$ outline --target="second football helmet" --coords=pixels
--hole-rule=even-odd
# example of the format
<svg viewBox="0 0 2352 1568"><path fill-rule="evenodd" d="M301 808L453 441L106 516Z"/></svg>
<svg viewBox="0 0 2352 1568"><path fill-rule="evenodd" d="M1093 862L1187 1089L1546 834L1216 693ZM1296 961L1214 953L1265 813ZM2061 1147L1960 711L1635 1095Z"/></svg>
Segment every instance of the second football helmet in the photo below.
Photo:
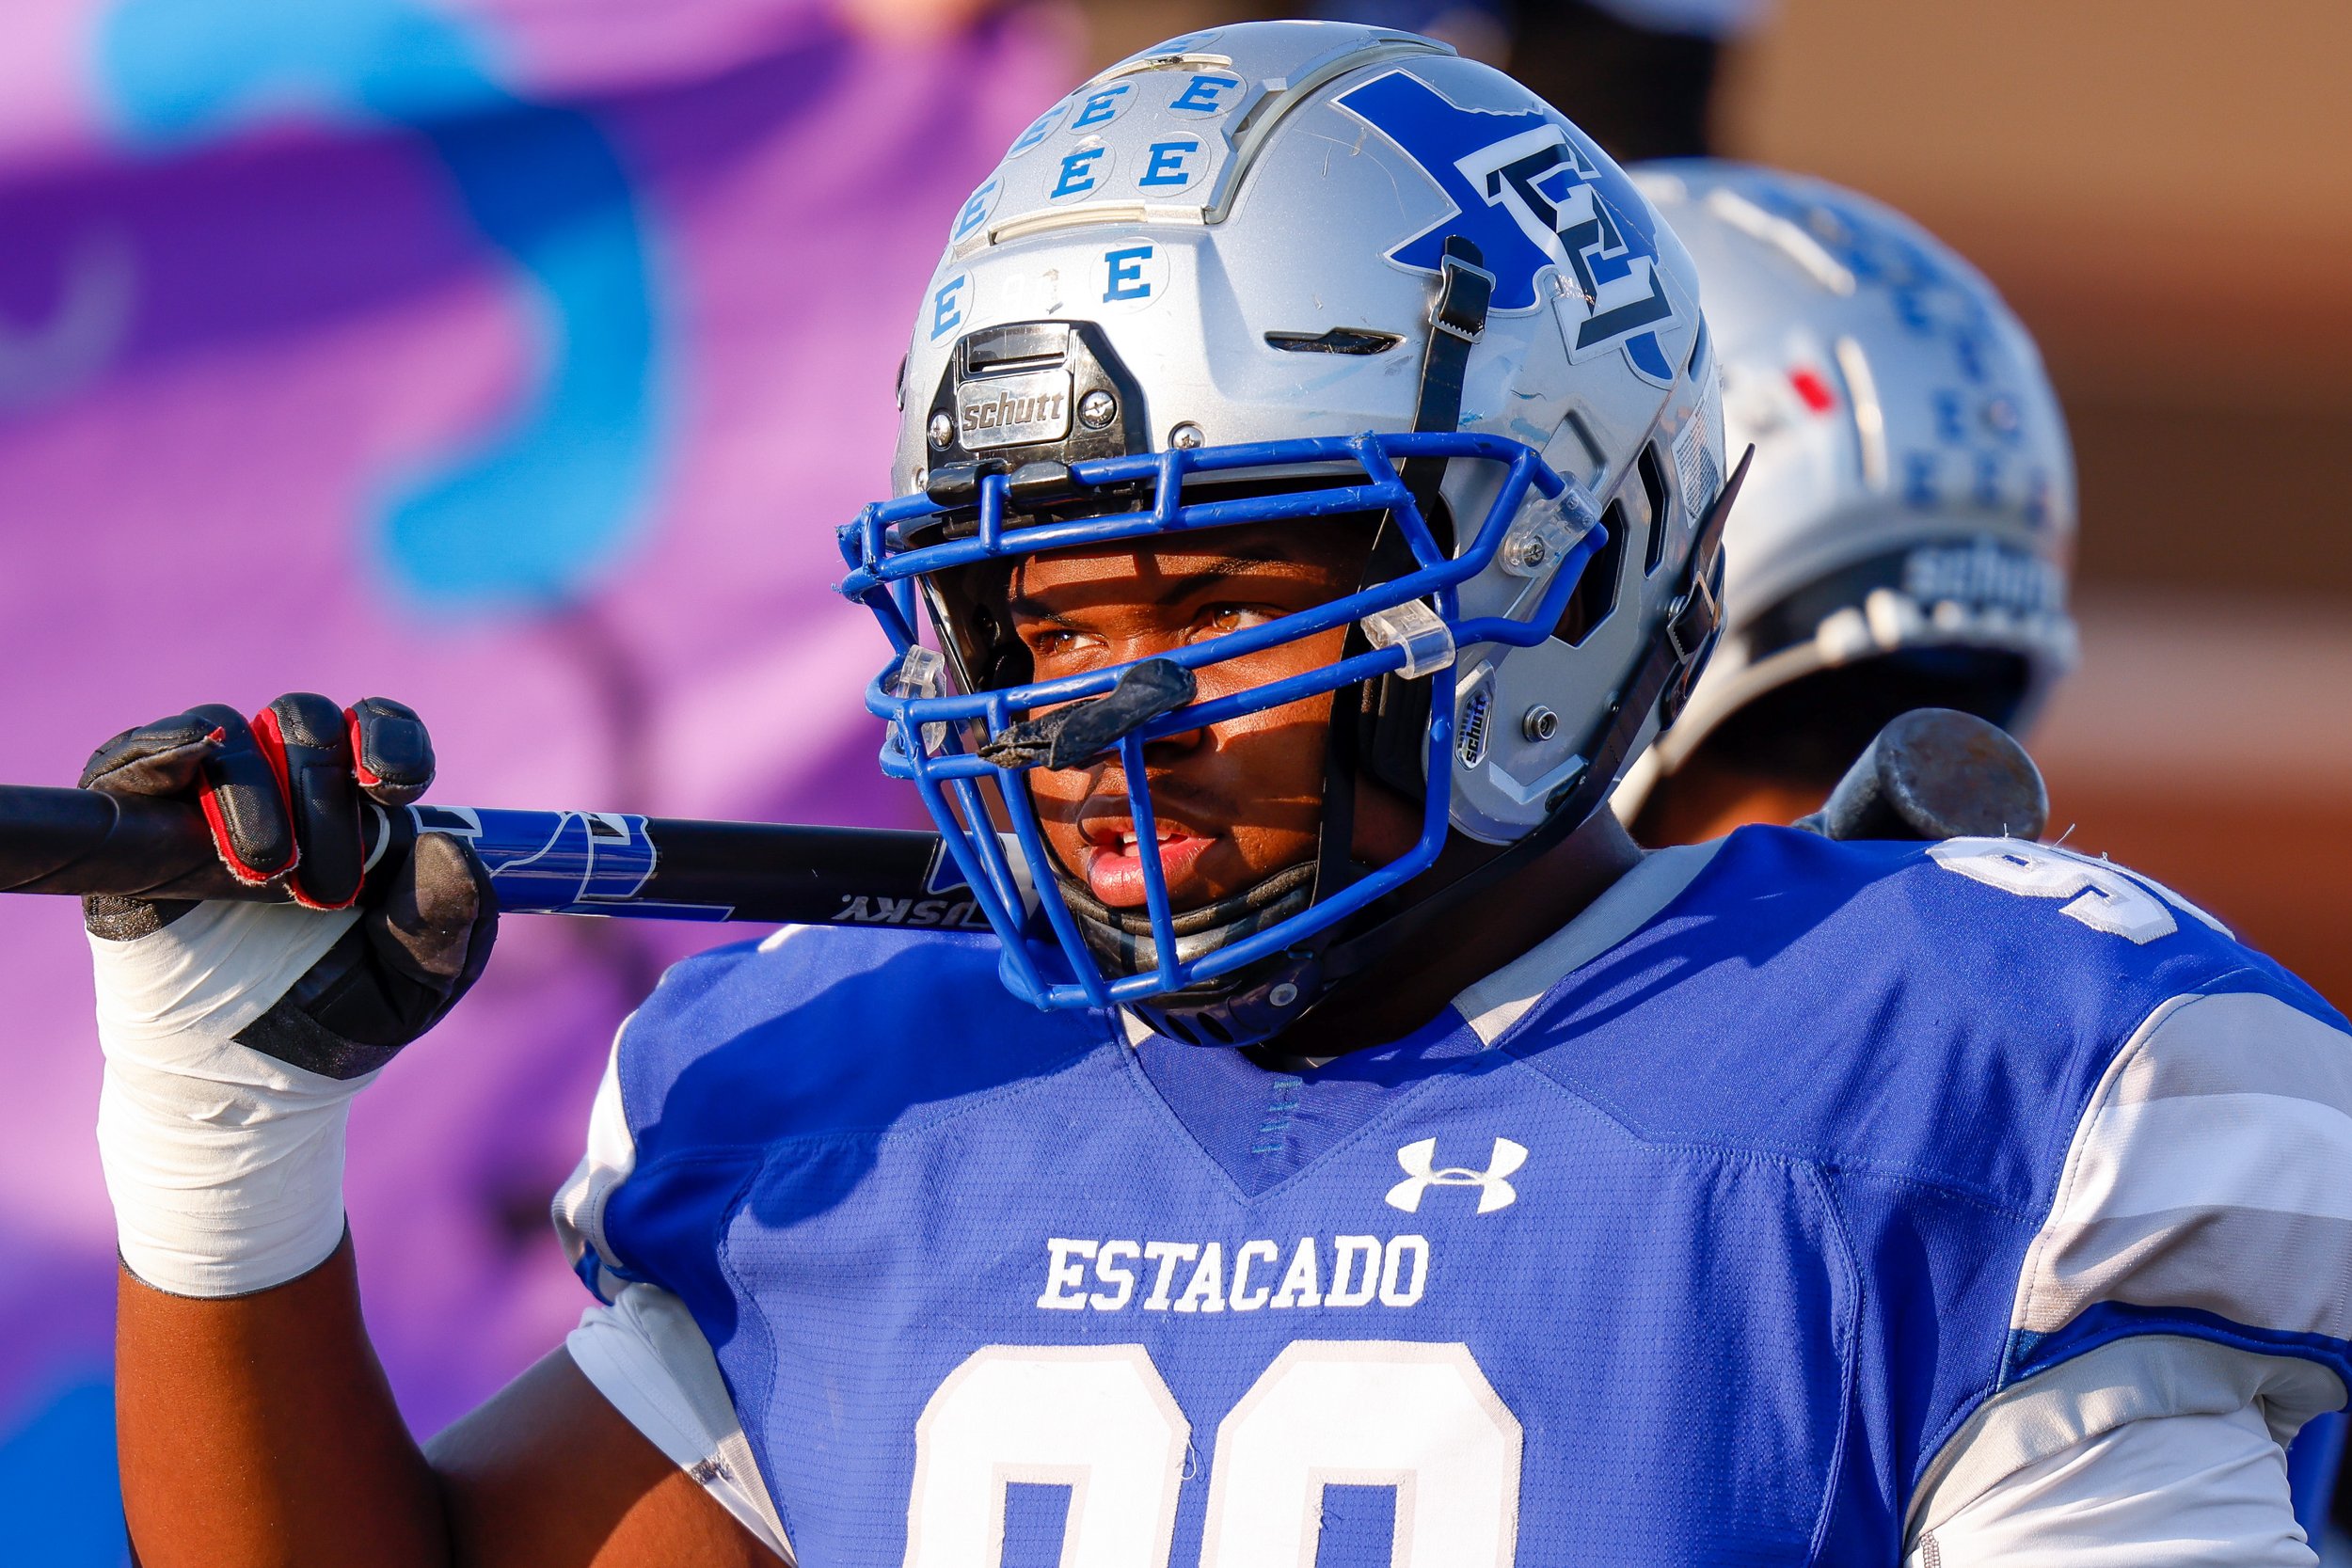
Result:
<svg viewBox="0 0 2352 1568"><path fill-rule="evenodd" d="M1627 816L1656 769L1671 771L1724 724L1743 722L1742 745L1787 754L1777 760L1835 777L1895 712L1919 705L1959 707L2020 731L2076 655L2066 584L2075 526L2074 468L2063 417L2031 338L1987 280L1949 247L1884 205L1820 180L1735 163L1692 159L1639 166L1632 176L1668 219L1697 264L1722 371L1728 443L1756 454L1726 544L1726 620L1722 644L1676 731L1647 754L1619 800Z"/></svg>

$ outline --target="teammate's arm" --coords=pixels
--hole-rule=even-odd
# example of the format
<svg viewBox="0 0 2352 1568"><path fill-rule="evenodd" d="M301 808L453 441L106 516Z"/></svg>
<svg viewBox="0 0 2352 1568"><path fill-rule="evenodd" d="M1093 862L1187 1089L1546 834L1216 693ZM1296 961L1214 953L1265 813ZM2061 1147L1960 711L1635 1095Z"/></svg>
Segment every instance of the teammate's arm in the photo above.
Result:
<svg viewBox="0 0 2352 1568"><path fill-rule="evenodd" d="M118 1324L118 1429L126 1518L145 1568L222 1563L421 1568L485 1561L535 1568L772 1561L762 1547L613 1409L560 1352L424 1450L405 1430L366 1335L342 1207L342 1134L350 1101L398 1051L439 1021L483 970L495 931L495 904L479 863L455 840L427 834L365 911L353 905L364 867L361 796L394 807L421 796L434 770L429 740L413 712L375 699L345 711L322 698L296 694L248 722L230 708L205 707L117 736L93 756L82 783L108 792L192 796L202 804L226 863L248 878L285 877L303 906L93 899L87 903L106 1067L99 1134L123 1259Z"/></svg>

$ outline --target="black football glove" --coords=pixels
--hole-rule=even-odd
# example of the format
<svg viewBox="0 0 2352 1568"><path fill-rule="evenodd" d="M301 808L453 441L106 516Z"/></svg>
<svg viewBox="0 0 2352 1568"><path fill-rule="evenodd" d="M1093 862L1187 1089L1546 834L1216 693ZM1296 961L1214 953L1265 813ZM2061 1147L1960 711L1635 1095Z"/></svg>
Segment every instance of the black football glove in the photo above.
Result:
<svg viewBox="0 0 2352 1568"><path fill-rule="evenodd" d="M243 881L281 879L297 903L324 912L349 908L359 895L369 848L361 797L392 808L417 800L432 781L435 764L428 732L411 709L382 698L368 698L347 710L314 693L280 696L249 723L230 707L213 704L123 733L99 748L82 772L81 785L115 794L191 797L205 814L222 862ZM281 1061L331 1078L347 1079L373 1070L444 1016L482 973L494 942L498 911L485 871L468 845L444 833L426 833L369 900L369 907L326 953L235 1039ZM86 926L102 940L131 941L153 935L199 906L192 902L91 896L84 900Z"/></svg>

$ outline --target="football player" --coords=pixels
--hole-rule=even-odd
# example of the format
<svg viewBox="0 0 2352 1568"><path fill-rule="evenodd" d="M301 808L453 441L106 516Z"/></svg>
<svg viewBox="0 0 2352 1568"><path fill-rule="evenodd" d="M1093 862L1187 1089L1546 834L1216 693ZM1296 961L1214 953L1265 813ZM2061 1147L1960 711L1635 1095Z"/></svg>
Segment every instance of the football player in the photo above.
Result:
<svg viewBox="0 0 2352 1568"><path fill-rule="evenodd" d="M1629 758L1682 705L1714 634L1726 477L1714 359L1689 257L1621 170L1525 88L1422 40L1365 27L1262 23L1177 40L1111 69L1041 114L952 220L906 361L893 492L841 532L847 592L875 611L894 649L868 696L994 932L794 927L679 965L621 1031L558 1222L597 1302L567 1345L424 1450L405 1433L369 1354L336 1184L350 1097L459 997L488 954L495 909L465 847L429 835L362 913L357 799L412 800L431 777L430 745L405 708L285 697L250 724L217 706L125 733L91 760L94 788L198 795L232 869L290 879L308 905L92 905L106 1083L100 1129L124 1252L118 1377L126 1507L146 1563L2310 1563L2288 1508L2280 1446L2346 1390L2346 1029L2317 997L2173 893L2113 865L2012 840L1851 845L1769 827L1645 856L1605 806Z"/></svg>
<svg viewBox="0 0 2352 1568"><path fill-rule="evenodd" d="M1675 731L1638 758L1613 802L1642 843L1659 845L1711 839L1750 822L1788 822L1814 809L1880 724L1913 707L1958 707L2023 736L2076 657L2076 635L2065 603L2075 514L2071 449L2060 408L2028 333L1988 282L1950 248L1884 204L1819 179L1745 164L1693 159L1638 165L1629 171L1692 253L1722 359L1727 445L1756 452L1726 536L1725 630ZM2326 1516L2344 1441L2342 1415L2317 1418L2289 1453L2296 1516L2310 1531Z"/></svg>
<svg viewBox="0 0 2352 1568"><path fill-rule="evenodd" d="M1726 162L1682 161L1644 166L1633 173L1696 262L1722 370L1728 447L1756 453L1726 537L1725 624L1720 645L1673 732L1643 754L1616 799L1641 842L1656 845L1708 840L1747 822L1788 822L1813 810L1885 721L1915 706L1957 707L2021 735L2076 654L2065 591L2076 515L2071 448L2058 404L2030 337L1987 281L1947 245L1881 203L1817 179Z"/></svg>

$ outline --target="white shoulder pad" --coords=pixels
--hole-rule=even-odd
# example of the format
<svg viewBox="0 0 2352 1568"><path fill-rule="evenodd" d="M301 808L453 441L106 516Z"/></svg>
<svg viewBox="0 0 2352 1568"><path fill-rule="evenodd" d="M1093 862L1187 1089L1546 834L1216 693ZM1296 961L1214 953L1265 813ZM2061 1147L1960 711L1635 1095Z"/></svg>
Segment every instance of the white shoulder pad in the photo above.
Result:
<svg viewBox="0 0 2352 1568"><path fill-rule="evenodd" d="M1565 975L1628 937L1682 892L1707 866L1724 844L1720 838L1700 845L1673 847L1650 852L1562 929L1510 964L1471 985L1453 1004L1489 1047Z"/></svg>

